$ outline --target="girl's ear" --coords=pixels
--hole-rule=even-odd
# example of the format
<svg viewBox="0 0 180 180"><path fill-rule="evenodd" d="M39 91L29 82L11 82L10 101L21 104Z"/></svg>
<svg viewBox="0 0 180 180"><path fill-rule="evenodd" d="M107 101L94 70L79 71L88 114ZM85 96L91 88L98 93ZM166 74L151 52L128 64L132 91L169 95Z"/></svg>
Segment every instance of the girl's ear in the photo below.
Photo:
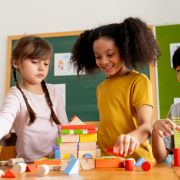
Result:
<svg viewBox="0 0 180 180"><path fill-rule="evenodd" d="M13 68L18 69L19 69L19 62L18 61L13 59L12 62L12 64Z"/></svg>

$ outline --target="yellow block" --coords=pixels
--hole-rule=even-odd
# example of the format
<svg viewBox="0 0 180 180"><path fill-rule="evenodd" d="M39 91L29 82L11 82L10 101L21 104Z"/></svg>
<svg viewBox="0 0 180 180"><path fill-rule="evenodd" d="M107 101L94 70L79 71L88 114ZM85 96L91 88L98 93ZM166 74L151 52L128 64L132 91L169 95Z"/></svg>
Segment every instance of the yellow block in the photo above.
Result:
<svg viewBox="0 0 180 180"><path fill-rule="evenodd" d="M97 133L95 134L80 134L80 142L97 142Z"/></svg>

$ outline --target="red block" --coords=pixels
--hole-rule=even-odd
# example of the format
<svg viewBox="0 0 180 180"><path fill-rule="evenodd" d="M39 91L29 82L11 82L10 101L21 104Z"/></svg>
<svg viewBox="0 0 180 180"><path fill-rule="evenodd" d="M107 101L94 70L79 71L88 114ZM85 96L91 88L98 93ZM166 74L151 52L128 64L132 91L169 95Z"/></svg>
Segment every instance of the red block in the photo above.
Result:
<svg viewBox="0 0 180 180"><path fill-rule="evenodd" d="M180 166L180 148L174 148L174 166Z"/></svg>
<svg viewBox="0 0 180 180"><path fill-rule="evenodd" d="M149 171L152 167L151 163L148 161L146 161L142 163L141 168L145 171Z"/></svg>
<svg viewBox="0 0 180 180"><path fill-rule="evenodd" d="M123 157L124 156L119 153L119 150L116 149L118 148L111 147L109 147L105 150L107 150L107 154L117 156Z"/></svg>
<svg viewBox="0 0 180 180"><path fill-rule="evenodd" d="M17 176L16 172L12 169L10 169L6 171L4 176L1 177L3 178L16 178Z"/></svg>
<svg viewBox="0 0 180 180"><path fill-rule="evenodd" d="M62 125L61 124L60 129L67 129L71 130L80 129L96 130L96 125L92 124L87 124L89 125Z"/></svg>
<svg viewBox="0 0 180 180"><path fill-rule="evenodd" d="M125 170L128 171L133 171L134 167L134 159L126 159L124 163L125 163L124 166L125 166Z"/></svg>

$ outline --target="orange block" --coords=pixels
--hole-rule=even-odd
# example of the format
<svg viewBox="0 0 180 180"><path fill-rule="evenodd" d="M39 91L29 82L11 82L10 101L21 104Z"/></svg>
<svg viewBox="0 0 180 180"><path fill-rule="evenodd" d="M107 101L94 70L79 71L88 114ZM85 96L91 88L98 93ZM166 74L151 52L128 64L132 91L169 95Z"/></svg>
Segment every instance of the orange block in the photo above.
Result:
<svg viewBox="0 0 180 180"><path fill-rule="evenodd" d="M16 172L12 169L10 169L6 171L4 176L1 177L5 178L16 178L17 176Z"/></svg>
<svg viewBox="0 0 180 180"><path fill-rule="evenodd" d="M37 166L33 164L30 165L30 164L26 166L26 172L36 172L37 168Z"/></svg>
<svg viewBox="0 0 180 180"><path fill-rule="evenodd" d="M115 167L116 168L117 167L118 168L122 166L122 164L123 160L120 158L97 158L95 164L96 164L96 168L104 168L109 167L107 168L111 167Z"/></svg>
<svg viewBox="0 0 180 180"><path fill-rule="evenodd" d="M60 159L44 159L42 160L38 160L34 161L34 165L61 165L61 163Z"/></svg>

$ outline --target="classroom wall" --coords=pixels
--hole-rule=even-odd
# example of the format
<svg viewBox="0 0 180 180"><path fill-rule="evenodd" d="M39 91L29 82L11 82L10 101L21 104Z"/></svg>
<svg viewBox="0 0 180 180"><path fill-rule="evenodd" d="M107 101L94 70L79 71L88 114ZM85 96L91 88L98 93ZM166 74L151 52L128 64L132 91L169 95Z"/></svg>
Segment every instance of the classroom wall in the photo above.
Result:
<svg viewBox="0 0 180 180"><path fill-rule="evenodd" d="M180 24L180 12L179 14L180 1L178 0L164 1L166 0L12 0L0 0L0 106L5 96L6 67L7 41L7 37L10 35L26 34L30 34L52 32L57 32L72 31L81 30L93 27L107 23L118 22L122 20L127 17L132 16L140 17L144 20L149 24L155 25L176 24Z"/></svg>

